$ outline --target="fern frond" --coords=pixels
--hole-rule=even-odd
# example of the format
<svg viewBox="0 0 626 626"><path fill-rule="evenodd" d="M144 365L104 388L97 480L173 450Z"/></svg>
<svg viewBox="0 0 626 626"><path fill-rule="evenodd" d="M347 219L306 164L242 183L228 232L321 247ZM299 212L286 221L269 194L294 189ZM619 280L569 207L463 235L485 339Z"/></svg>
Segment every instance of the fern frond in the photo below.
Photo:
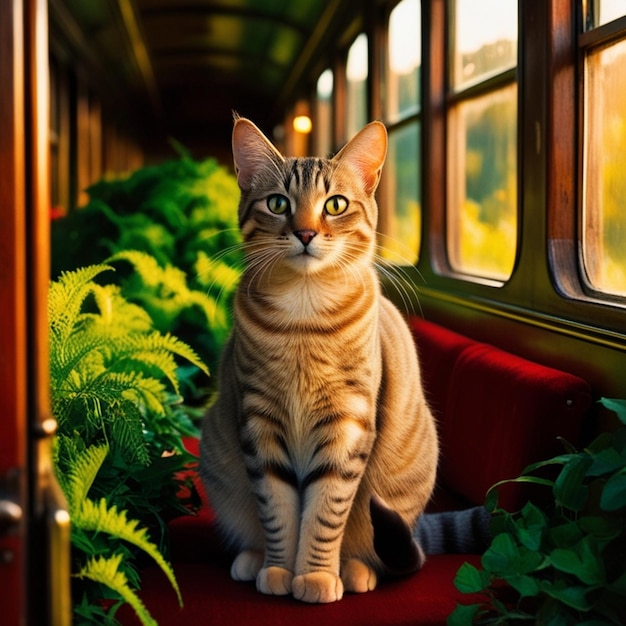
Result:
<svg viewBox="0 0 626 626"><path fill-rule="evenodd" d="M104 271L115 270L111 266L103 264L80 268L74 271L64 272L57 281L51 282L48 297L48 313L51 333L58 336L61 341L69 335L76 325L84 301L93 289L93 279Z"/></svg>
<svg viewBox="0 0 626 626"><path fill-rule="evenodd" d="M130 263L141 277L146 286L155 287L161 282L161 277L164 269L153 256L144 252L137 250L120 250L105 261L108 263L124 260Z"/></svg>
<svg viewBox="0 0 626 626"><path fill-rule="evenodd" d="M135 403L144 415L151 412L158 417L165 415L166 411L166 404L168 397L165 386L158 379L146 376L138 372L130 373L133 382L127 389L122 392L123 397ZM116 375L111 372L109 379L113 379ZM122 380L127 380L126 376L121 374Z"/></svg>
<svg viewBox="0 0 626 626"><path fill-rule="evenodd" d="M151 615L140 598L132 589L124 572L118 568L123 558L123 554L116 554L109 557L92 557L83 568L74 576L81 579L88 579L108 587L120 595L124 601L131 605L141 622L145 626L158 626L157 622Z"/></svg>
<svg viewBox="0 0 626 626"><path fill-rule="evenodd" d="M208 375L209 371L206 365L192 348L187 344L176 337L168 333L162 334L154 332L147 337L145 348L153 350L157 350L170 352L188 361L197 367L206 374Z"/></svg>
<svg viewBox="0 0 626 626"><path fill-rule="evenodd" d="M89 491L108 453L108 446L104 445L96 446L95 445L86 449L75 458L69 472L62 475L59 472L59 482L67 500L71 518L80 510L81 505L86 499Z"/></svg>
<svg viewBox="0 0 626 626"><path fill-rule="evenodd" d="M110 335L122 335L129 332L149 332L153 326L150 316L143 308L126 300L122 294L120 287L116 285L94 285L93 293L100 315L93 320L96 325L104 327L99 330Z"/></svg>
<svg viewBox="0 0 626 626"><path fill-rule="evenodd" d="M105 498L101 498L97 504L87 499L83 501L78 514L73 519L73 523L82 529L97 532L104 532L135 545L153 558L167 577L176 593L178 598L179 606L183 605L181 594L173 570L159 551L157 546L149 540L146 528L137 528L139 522L135 520L129 520L125 511L119 511L115 505L109 508Z"/></svg>
<svg viewBox="0 0 626 626"><path fill-rule="evenodd" d="M117 361L112 365L114 369L121 372L126 371L141 371L147 376L151 376L157 378L165 377L169 382L176 393L179 394L179 383L177 373L178 366L172 354L163 350L152 350L143 340L137 346L137 351L133 352L126 357ZM145 336L141 339L147 339Z"/></svg>

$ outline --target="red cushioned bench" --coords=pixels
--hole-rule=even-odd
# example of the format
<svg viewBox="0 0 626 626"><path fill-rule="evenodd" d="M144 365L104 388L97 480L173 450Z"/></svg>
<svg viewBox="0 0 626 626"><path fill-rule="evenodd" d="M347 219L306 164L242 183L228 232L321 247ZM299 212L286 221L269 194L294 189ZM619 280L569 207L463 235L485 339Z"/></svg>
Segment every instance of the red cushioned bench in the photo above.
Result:
<svg viewBox="0 0 626 626"><path fill-rule="evenodd" d="M429 511L456 510L483 504L486 490L497 481L517 476L528 464L551 456L562 451L556 437L561 436L574 443L579 441L583 422L593 398L589 385L580 378L521 358L484 343L479 342L413 316L410 323L417 344L427 396L438 421L441 444L441 456L437 488ZM479 564L480 554L438 554L429 556L421 571L409 577L381 582L375 591L364 594L348 594L339 602L326 605L307 605L286 597L268 597L257 592L253 583L239 583L230 579L228 558L221 552L209 503L205 501L199 515L182 517L171 522L171 558L186 606L179 608L174 592L160 570L150 567L143 570L141 598L161 626L195 625L316 626L407 626L444 624L458 600L470 601L455 589L452 579L464 561ZM500 503L509 510L521 509L527 498L522 486L510 485L500 492ZM126 605L118 613L119 620L126 625L138 623L131 609ZM189 444L197 452L197 441Z"/></svg>

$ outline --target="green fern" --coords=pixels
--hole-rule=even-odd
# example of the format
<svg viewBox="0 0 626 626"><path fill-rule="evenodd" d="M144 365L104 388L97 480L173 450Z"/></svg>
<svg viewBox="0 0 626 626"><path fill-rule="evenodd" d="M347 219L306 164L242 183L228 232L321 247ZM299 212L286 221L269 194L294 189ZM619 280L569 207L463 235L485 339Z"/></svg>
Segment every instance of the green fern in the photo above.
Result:
<svg viewBox="0 0 626 626"><path fill-rule="evenodd" d="M81 319L80 311L85 300L93 290L95 285L92 281L103 272L114 268L104 265L95 265L79 269L73 272L64 272L58 281L50 283L48 298L48 314L50 322L50 331L54 339L61 341L66 340L73 331L76 325Z"/></svg>
<svg viewBox="0 0 626 626"><path fill-rule="evenodd" d="M146 528L140 528L137 520L129 520L125 511L119 511L115 505L110 506L104 497L95 502L88 498L87 495L109 451L106 446L94 446L77 455L69 473L59 475L59 481L67 500L74 532L91 533L106 533L115 538L132 544L152 557L167 577L176 593L180 607L183 604L181 594L172 569L160 553L156 545L149 540ZM120 552L109 557L89 558L86 565L76 574L76 578L87 578L111 588L133 607L144 625L156 623L130 586L126 575L119 569L124 557Z"/></svg>
<svg viewBox="0 0 626 626"><path fill-rule="evenodd" d="M134 530L151 527L151 539L166 559L165 520L183 507L180 500L181 470L194 460L183 448L182 435L198 434L196 422L213 384L205 364L215 366L230 327L229 302L240 274L242 251L236 208L239 193L235 177L212 158L198 163L182 152L179 160L142 168L125 179L100 181L89 189L89 204L52 224L52 276L58 279L50 285L50 384L53 411L59 425L54 453L58 476L73 509L72 545L78 585L74 616L92 624L113 622L117 604L105 611L100 600L112 597L106 586L111 580L120 598L132 604L147 623L155 623L135 600L140 581L133 558L142 546L95 529L107 519L118 531L122 514ZM192 398L197 407L191 409L182 398ZM76 525L82 513L88 525ZM194 491L185 504L198 501Z"/></svg>
<svg viewBox="0 0 626 626"><path fill-rule="evenodd" d="M92 586L85 588L77 611L88 614L89 602L95 604L109 593L100 588L103 584L114 589L124 601L131 603L145 623L155 623L140 604L134 590L140 583L132 561L137 553L144 552L153 558L170 581L182 605L182 601L173 571L162 553L165 542L163 534L157 543L148 537L147 524L164 534L166 527L162 512L170 515L182 507L177 494L181 480L173 477L193 459L184 451L181 436L198 433L185 412L178 376L179 362L188 363L208 375L208 368L189 346L170 334L162 334L153 328L151 319L142 308L125 300L119 286L99 284L93 281L111 266L101 265L65 273L50 286L50 373L52 406L59 425L54 454L60 485L67 497L72 523L72 541L80 580L92 580ZM117 572L110 586L107 577L111 566ZM175 452L173 456L162 457L164 451Z"/></svg>
<svg viewBox="0 0 626 626"><path fill-rule="evenodd" d="M127 516L125 511L118 511L116 506L109 507L105 498L101 498L96 504L88 499L84 500L79 508L72 517L73 522L84 531L105 532L117 538L131 543L152 557L167 577L175 591L178 599L179 605L183 605L182 597L171 566L166 562L156 546L148 539L147 528L138 528L139 522L135 520L128 520Z"/></svg>
<svg viewBox="0 0 626 626"><path fill-rule="evenodd" d="M67 500L71 517L78 511L80 506L87 498L88 493L92 486L97 474L101 467L109 451L108 446L93 446L79 453L77 452L70 470L66 473L58 473L58 480Z"/></svg>
<svg viewBox="0 0 626 626"><path fill-rule="evenodd" d="M165 330L170 328L185 309L195 309L203 315L205 323L210 325L211 330L219 335L228 334L229 322L225 309L219 306L214 298L207 293L190 287L184 271L171 265L161 266L154 257L136 250L122 250L108 259L109 264L125 260L133 266L135 273L125 285L125 290L133 294L133 298L140 302L150 314L158 329ZM239 273L231 268L230 278L237 284Z"/></svg>
<svg viewBox="0 0 626 626"><path fill-rule="evenodd" d="M98 584L105 585L117 593L126 602L134 609L137 615L144 626L156 626L159 624L152 617L139 597L132 589L129 584L128 579L124 572L119 569L120 564L123 558L122 554L116 554L110 557L96 557L89 559L87 563L74 577L81 579L88 579Z"/></svg>

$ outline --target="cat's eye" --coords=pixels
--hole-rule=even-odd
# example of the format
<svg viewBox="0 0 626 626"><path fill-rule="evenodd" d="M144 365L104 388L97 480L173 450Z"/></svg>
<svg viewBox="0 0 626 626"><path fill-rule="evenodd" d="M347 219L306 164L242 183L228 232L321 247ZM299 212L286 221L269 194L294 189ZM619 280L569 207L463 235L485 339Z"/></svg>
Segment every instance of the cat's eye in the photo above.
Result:
<svg viewBox="0 0 626 626"><path fill-rule="evenodd" d="M275 214L280 215L284 214L289 211L290 207L290 202L288 198L283 195L279 194L271 194L267 199L267 206L270 211Z"/></svg>
<svg viewBox="0 0 626 626"><path fill-rule="evenodd" d="M336 195L326 200L324 207L325 210L329 215L334 216L339 215L345 212L348 207L348 201L344 196Z"/></svg>

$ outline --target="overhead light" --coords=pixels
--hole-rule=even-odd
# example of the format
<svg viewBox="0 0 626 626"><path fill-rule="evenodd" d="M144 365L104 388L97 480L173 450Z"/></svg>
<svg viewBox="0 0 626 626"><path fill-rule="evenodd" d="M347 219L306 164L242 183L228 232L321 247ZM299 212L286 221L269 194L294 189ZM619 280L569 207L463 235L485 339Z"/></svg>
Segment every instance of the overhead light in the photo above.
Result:
<svg viewBox="0 0 626 626"><path fill-rule="evenodd" d="M311 132L312 128L312 123L311 118L307 115L299 115L293 118L293 128L297 133L307 134Z"/></svg>

